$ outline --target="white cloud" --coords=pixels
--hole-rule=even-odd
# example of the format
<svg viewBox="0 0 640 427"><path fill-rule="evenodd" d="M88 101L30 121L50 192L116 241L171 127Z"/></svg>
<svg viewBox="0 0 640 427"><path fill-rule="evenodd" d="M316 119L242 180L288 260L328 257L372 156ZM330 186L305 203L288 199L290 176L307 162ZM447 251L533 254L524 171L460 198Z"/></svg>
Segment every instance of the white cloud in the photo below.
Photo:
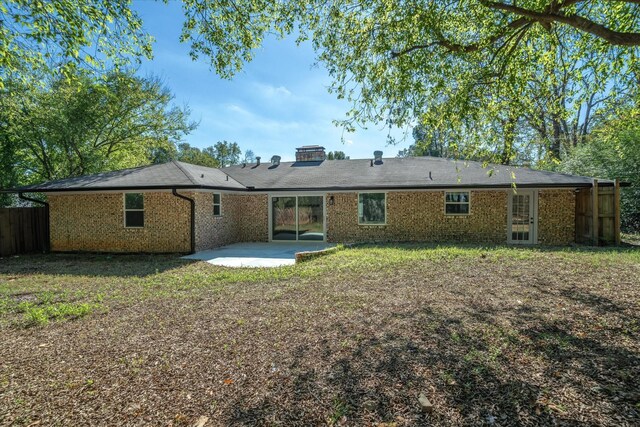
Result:
<svg viewBox="0 0 640 427"><path fill-rule="evenodd" d="M308 124L297 120L285 120L274 117L270 117L254 111L252 108L236 103L229 103L211 106L201 105L197 105L193 107L193 111L198 111L202 114L201 127L222 130L231 134L242 135L259 132L265 138L272 136L276 136L283 138L288 133L295 130L296 131L309 125Z"/></svg>
<svg viewBox="0 0 640 427"><path fill-rule="evenodd" d="M246 116L250 116L253 114L252 113L240 106L235 104L227 104L223 107L225 107L225 109L233 113L235 113Z"/></svg>
<svg viewBox="0 0 640 427"><path fill-rule="evenodd" d="M284 86L276 86L268 84L257 82L253 82L252 85L257 93L264 98L275 100L279 100L283 98L288 98L292 96L291 91Z"/></svg>

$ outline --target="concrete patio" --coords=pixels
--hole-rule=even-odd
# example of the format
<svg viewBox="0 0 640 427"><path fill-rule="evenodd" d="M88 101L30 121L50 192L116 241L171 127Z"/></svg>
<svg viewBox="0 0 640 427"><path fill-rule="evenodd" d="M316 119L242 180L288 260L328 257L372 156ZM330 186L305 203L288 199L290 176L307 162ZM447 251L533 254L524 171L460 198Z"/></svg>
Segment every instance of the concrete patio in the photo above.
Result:
<svg viewBox="0 0 640 427"><path fill-rule="evenodd" d="M295 264L295 254L299 252L324 250L336 246L335 244L320 242L274 242L272 243L238 243L209 250L202 251L183 257L185 259L189 259L205 261L211 264L216 265L230 267L277 267Z"/></svg>

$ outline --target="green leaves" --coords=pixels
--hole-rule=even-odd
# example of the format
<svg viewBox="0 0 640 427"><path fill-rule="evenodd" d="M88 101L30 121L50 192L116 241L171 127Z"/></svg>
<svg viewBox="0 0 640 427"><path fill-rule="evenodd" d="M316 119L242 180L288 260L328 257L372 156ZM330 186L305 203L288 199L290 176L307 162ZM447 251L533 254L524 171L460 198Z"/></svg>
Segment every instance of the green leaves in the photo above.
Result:
<svg viewBox="0 0 640 427"><path fill-rule="evenodd" d="M99 81L78 72L67 78L56 78L43 87L33 87L14 81L9 81L10 88L1 100L0 121L0 137L2 141L0 183L9 186L82 175L147 164L150 150L161 148L170 149L195 127L195 123L189 121L189 109L172 106L173 95L157 78L141 78L128 74L112 72Z"/></svg>
<svg viewBox="0 0 640 427"><path fill-rule="evenodd" d="M349 101L352 107L338 124L349 130L374 122L401 128L419 123L432 132L457 134L473 151L494 152L502 161L511 160L522 138L538 139L543 156L559 157L561 141L580 134L572 122L582 116L593 94L596 101L614 87L624 88L637 84L638 45L622 47L601 31L603 26L611 32L624 33L630 41L640 30L640 6L635 2L611 2L603 0L556 2L545 0L528 0L511 3L490 2L482 0L448 2L437 0L411 0L400 3L389 0L327 2L318 0L279 1L255 0L187 0L183 2L186 18L181 40L190 44L192 58L205 58L221 77L230 78L242 68L267 35L295 35L298 40L311 40L319 59L334 80L329 89L337 98ZM579 26L575 17L592 22L594 26Z"/></svg>
<svg viewBox="0 0 640 427"><path fill-rule="evenodd" d="M107 64L117 68L123 67L144 57L151 58L151 38L144 32L140 18L130 8L130 0L57 0L53 1L37 0L1 0L0 6L0 89L9 77L30 80L33 73L48 72L58 70L65 76L71 76L78 67L102 71Z"/></svg>
<svg viewBox="0 0 640 427"><path fill-rule="evenodd" d="M580 146L571 148L566 157L557 169L563 172L609 179L618 179L633 184L630 188L624 188L621 195L622 219L623 230L636 232L640 231L640 164L640 107L637 100L621 106L617 109L614 115L604 116L597 122L589 139Z"/></svg>

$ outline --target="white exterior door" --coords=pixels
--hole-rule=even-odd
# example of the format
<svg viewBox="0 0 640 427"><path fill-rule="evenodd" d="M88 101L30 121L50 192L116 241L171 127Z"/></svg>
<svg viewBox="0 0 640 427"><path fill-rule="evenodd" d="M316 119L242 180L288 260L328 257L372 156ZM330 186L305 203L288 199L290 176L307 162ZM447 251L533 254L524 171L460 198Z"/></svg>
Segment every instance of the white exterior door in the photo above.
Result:
<svg viewBox="0 0 640 427"><path fill-rule="evenodd" d="M514 244L532 244L537 242L537 205L536 192L532 190L517 190L516 193L509 192L509 197L508 234L508 242Z"/></svg>

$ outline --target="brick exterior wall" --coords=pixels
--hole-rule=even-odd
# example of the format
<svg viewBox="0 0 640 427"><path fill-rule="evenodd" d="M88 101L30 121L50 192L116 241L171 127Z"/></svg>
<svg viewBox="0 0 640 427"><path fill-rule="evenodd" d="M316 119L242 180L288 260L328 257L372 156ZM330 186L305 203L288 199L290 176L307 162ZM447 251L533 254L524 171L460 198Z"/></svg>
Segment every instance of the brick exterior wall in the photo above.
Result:
<svg viewBox="0 0 640 427"><path fill-rule="evenodd" d="M327 240L331 242L370 242L393 241L450 242L474 242L505 243L507 234L507 191L470 191L470 215L462 216L453 216L445 215L444 192L428 191L430 192L387 192L386 225L358 225L358 193L329 193L327 199L334 196L334 204L327 203Z"/></svg>
<svg viewBox="0 0 640 427"><path fill-rule="evenodd" d="M140 252L190 252L190 212L188 202L165 192L157 192L144 194L145 228L124 228L123 193L56 195L47 196L50 206L50 228L51 250L56 251Z"/></svg>
<svg viewBox="0 0 640 427"><path fill-rule="evenodd" d="M146 192L144 197L145 223L143 228L124 228L123 193L49 195L50 211L51 246L53 251L141 252L190 252L190 207L188 202L167 192ZM213 193L180 191L180 194L195 199L196 221L195 234L197 251L237 242L268 241L268 195L247 195L221 194L221 216L213 216Z"/></svg>
<svg viewBox="0 0 640 427"><path fill-rule="evenodd" d="M253 195L221 194L221 216L213 216L213 193L195 193L196 205L196 251L212 248L237 242L255 242L268 241L268 195Z"/></svg>
<svg viewBox="0 0 640 427"><path fill-rule="evenodd" d="M196 202L196 251L222 246L231 243L235 241L235 211L230 199L234 197L226 194L221 194L221 216L215 216L213 210L213 193L199 193L194 193L193 197Z"/></svg>
<svg viewBox="0 0 640 427"><path fill-rule="evenodd" d="M575 194L573 190L563 190L540 190L538 197L538 240L540 244L549 245L567 245L575 241Z"/></svg>
<svg viewBox="0 0 640 427"><path fill-rule="evenodd" d="M268 195L264 194L243 195L239 194L230 194L225 197L228 201L226 207L232 209L235 220L235 228L234 241L239 242L265 242L269 240L269 206Z"/></svg>
<svg viewBox="0 0 640 427"><path fill-rule="evenodd" d="M328 193L326 199L327 242L374 242L399 241L466 243L506 243L508 191L500 190L470 191L470 214L465 216L445 216L444 191L406 192L387 192L386 225L358 225L358 193ZM56 195L49 195L50 211L51 246L53 251L154 252L190 252L190 216L189 203L166 192L145 193L145 227L140 229L124 227L123 193ZM267 194L221 194L221 216L213 216L213 193L180 192L196 201L196 251L237 242L269 241L269 200ZM573 190L540 190L538 201L538 242L547 245L565 245L575 240L575 196ZM332 196L335 203L328 202Z"/></svg>

